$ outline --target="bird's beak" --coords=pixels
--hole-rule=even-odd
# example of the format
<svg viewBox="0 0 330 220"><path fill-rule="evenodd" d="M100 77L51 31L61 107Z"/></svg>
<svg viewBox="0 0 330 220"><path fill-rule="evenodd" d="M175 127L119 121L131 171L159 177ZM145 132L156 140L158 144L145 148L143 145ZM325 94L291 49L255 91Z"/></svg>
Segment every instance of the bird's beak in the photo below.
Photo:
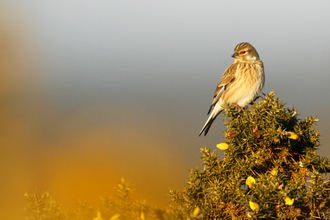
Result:
<svg viewBox="0 0 330 220"><path fill-rule="evenodd" d="M234 58L238 56L238 53L235 52L232 56Z"/></svg>

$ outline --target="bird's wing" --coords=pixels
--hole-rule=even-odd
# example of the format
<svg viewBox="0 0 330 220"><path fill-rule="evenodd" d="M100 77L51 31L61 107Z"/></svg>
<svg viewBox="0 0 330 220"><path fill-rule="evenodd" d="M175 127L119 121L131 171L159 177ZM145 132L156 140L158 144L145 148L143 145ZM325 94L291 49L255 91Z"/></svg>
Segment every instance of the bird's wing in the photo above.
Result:
<svg viewBox="0 0 330 220"><path fill-rule="evenodd" d="M237 69L237 65L239 64L234 63L233 64L229 66L222 76L222 77L219 83L216 88L215 92L213 96L213 100L209 110L208 113L209 114L212 108L218 101L222 94L225 90L227 85L235 78L235 73Z"/></svg>

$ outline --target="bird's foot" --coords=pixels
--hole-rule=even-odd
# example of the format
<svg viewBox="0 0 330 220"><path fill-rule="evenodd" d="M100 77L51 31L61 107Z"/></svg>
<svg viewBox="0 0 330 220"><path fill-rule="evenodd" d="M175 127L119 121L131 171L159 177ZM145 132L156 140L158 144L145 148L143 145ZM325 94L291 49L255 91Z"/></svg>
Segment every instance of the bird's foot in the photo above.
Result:
<svg viewBox="0 0 330 220"><path fill-rule="evenodd" d="M234 103L233 102L232 107L235 107L237 110L238 111L243 109L236 103Z"/></svg>

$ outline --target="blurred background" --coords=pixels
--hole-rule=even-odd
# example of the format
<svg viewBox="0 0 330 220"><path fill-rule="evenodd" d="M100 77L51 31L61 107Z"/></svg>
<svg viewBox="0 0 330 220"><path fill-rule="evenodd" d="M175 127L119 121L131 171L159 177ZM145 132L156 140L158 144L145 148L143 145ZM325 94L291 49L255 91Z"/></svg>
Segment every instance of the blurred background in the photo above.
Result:
<svg viewBox="0 0 330 220"><path fill-rule="evenodd" d="M297 108L302 117L313 115L318 116L322 147L317 152L324 157L329 156L330 89L328 85L330 80L329 1L296 1L284 2L256 1L252 2L242 1L173 1L144 0L138 1L34 0L1 0L0 5L0 102L1 121L0 136L0 207L2 219L24 219L27 214L24 210L24 192L49 191L57 202L62 204L64 209L75 206L80 201L87 201L92 207L100 201L100 196L114 195L121 177L130 182L136 199L145 199L148 205L163 208L170 203L169 189L182 189L188 179L188 169L195 168L200 164L200 147L216 148L216 144L223 141L223 116L219 117L206 137L197 135L207 119L206 113L212 100L213 92L223 72L233 61L231 57L236 44L246 41L254 45L265 65L266 82L263 92L268 93L273 89L290 106Z"/></svg>

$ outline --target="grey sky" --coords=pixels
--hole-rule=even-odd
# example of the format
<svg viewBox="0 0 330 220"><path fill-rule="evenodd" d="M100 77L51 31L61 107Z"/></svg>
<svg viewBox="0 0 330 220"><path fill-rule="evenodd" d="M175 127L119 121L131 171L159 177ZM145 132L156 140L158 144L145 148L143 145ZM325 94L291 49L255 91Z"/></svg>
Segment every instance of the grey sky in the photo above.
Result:
<svg viewBox="0 0 330 220"><path fill-rule="evenodd" d="M122 102L138 100L145 105L147 101L157 106L157 100L168 103L169 108L177 108L175 114L181 115L180 111L187 111L185 105L192 102L189 111L193 113L197 132L205 119L205 113L210 103L214 89L223 72L232 61L231 55L236 44L246 40L256 47L265 65L266 73L266 84L263 91L268 92L274 87L279 96L289 104L298 107L301 114L317 114L325 119L329 116L324 109L329 108L328 89L330 64L328 60L330 41L329 15L330 1L324 1L252 1L110 1L21 1L35 28L39 47L42 52L42 66L49 71L39 71L50 89L56 92L58 88L65 88L71 91L84 89L88 94L102 88L108 98Z"/></svg>

